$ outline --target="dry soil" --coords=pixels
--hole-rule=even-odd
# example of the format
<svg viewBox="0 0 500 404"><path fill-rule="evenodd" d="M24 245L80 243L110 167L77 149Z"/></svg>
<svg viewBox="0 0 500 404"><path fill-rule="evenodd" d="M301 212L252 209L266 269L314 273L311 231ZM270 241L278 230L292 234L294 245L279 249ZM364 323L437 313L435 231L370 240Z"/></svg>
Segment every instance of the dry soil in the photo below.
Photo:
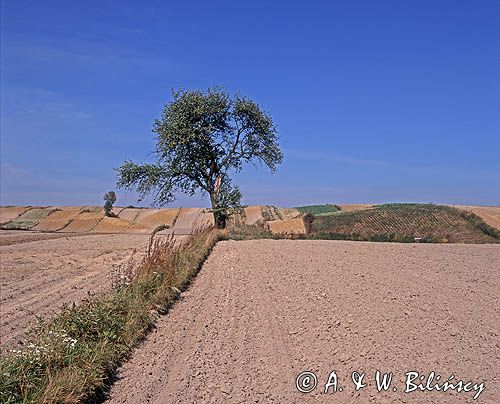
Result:
<svg viewBox="0 0 500 404"><path fill-rule="evenodd" d="M500 206L471 206L457 205L455 207L473 212L484 220L487 224L500 230Z"/></svg>
<svg viewBox="0 0 500 404"><path fill-rule="evenodd" d="M110 403L293 403L316 402L363 403L470 403L475 392L405 392L405 372L416 371L426 378L432 370L441 376L441 383L454 374L453 381L462 380L486 385L476 403L500 403L499 379L500 375L500 245L450 245L381 243L330 241L253 240L243 242L229 241L218 244L190 288L168 314L161 318L156 329L121 369L110 395ZM303 371L315 371L319 384L311 394L297 391L295 378ZM373 381L376 370L394 373L389 392L377 392ZM342 390L326 395L321 392L332 369L336 372ZM356 392L350 378L353 371L365 372L366 387Z"/></svg>
<svg viewBox="0 0 500 404"><path fill-rule="evenodd" d="M35 321L35 316L56 313L63 303L76 302L84 298L90 293L96 293L110 288L113 275L120 267L132 261L138 264L149 239L149 235L129 234L94 235L69 235L54 233L40 233L21 231L0 231L0 340L2 345L11 347L20 344L24 335Z"/></svg>

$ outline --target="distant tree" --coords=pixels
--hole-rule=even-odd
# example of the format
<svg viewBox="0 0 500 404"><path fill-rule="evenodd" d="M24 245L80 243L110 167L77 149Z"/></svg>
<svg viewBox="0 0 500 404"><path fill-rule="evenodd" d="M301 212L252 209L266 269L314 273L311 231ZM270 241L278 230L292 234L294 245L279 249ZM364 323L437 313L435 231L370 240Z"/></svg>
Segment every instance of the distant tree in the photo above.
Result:
<svg viewBox="0 0 500 404"><path fill-rule="evenodd" d="M253 101L238 94L232 97L218 86L205 91L173 91L173 102L165 105L160 119L155 121L153 131L157 134L155 154L156 160L154 164L136 164L127 160L117 171L117 187L137 190L141 201L147 194L153 193L155 203L164 205L174 200L176 192L182 192L191 196L200 191L205 192L209 195L215 222L218 228L224 228L228 217L236 210L240 209L241 192L238 187L231 184L230 174L241 171L244 163L259 161L274 171L283 158L278 142L277 132L271 117Z"/></svg>
<svg viewBox="0 0 500 404"><path fill-rule="evenodd" d="M113 205L116 201L116 195L114 191L110 191L106 193L105 193L103 197L104 201L105 201L104 206L105 216L110 217L114 217L114 214L112 213Z"/></svg>
<svg viewBox="0 0 500 404"><path fill-rule="evenodd" d="M315 219L315 216L310 212L306 212L303 217L303 220L306 230L307 233L310 233L312 229L312 225Z"/></svg>

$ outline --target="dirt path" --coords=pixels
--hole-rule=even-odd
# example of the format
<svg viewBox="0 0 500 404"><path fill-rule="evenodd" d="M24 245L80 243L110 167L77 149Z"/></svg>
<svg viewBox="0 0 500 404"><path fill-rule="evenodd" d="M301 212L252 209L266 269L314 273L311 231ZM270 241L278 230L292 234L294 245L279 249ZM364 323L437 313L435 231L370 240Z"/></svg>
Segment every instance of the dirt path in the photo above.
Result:
<svg viewBox="0 0 500 404"><path fill-rule="evenodd" d="M2 345L11 346L19 343L31 324L35 322L35 315L49 315L58 311L62 304L79 301L91 293L95 293L110 288L112 270L132 259L140 260L149 239L148 235L115 234L111 235L59 235L44 233L14 232L2 232L0 239L4 245L0 245L0 339Z"/></svg>
<svg viewBox="0 0 500 404"><path fill-rule="evenodd" d="M189 290L167 316L160 320L157 328L119 372L119 378L111 391L110 403L293 403L316 402L449 403L471 402L475 392L405 392L405 372L417 371L426 376L433 370L440 374L443 382L450 376L479 384L484 381L486 388L475 403L500 403L500 320L499 316L500 280L498 269L500 245L439 245L318 241L256 240L243 242L228 241L219 243ZM319 386L310 394L299 393L295 386L296 375L305 370L313 370L318 376ZM395 373L390 391L377 393L373 380L376 370ZM343 391L327 395L321 393L330 370L336 370ZM356 393L350 378L353 371L366 372L365 381L371 384Z"/></svg>

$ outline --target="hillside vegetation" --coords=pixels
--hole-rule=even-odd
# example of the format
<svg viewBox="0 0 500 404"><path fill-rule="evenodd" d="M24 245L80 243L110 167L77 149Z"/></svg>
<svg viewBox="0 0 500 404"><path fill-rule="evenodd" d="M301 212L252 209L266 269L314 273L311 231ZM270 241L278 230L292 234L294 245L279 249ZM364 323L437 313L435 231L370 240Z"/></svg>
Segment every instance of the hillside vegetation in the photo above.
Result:
<svg viewBox="0 0 500 404"><path fill-rule="evenodd" d="M340 207L338 205L330 204L327 204L323 205L310 205L297 207L294 209L296 209L303 214L308 213L319 216L324 215L329 215L340 211Z"/></svg>
<svg viewBox="0 0 500 404"><path fill-rule="evenodd" d="M427 242L476 243L493 243L500 242L500 232L487 224L475 214L446 206L427 204L387 204L375 206L374 208L330 215L316 215L310 226L310 237L322 239L333 239L412 242L416 241Z"/></svg>

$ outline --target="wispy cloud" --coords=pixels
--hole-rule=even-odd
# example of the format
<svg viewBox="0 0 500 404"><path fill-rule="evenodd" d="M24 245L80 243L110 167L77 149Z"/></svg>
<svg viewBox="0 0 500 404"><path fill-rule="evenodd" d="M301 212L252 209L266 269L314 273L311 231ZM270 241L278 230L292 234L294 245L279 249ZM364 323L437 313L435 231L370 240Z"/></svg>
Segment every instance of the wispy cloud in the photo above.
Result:
<svg viewBox="0 0 500 404"><path fill-rule="evenodd" d="M31 172L25 168L14 165L6 162L7 163L1 163L0 168L0 173L2 180L6 179L15 180L21 180L26 178L30 176Z"/></svg>
<svg viewBox="0 0 500 404"><path fill-rule="evenodd" d="M81 109L64 95L48 89L22 86L6 86L2 92L2 119L11 114L29 116L38 116L71 119L79 120L91 118L92 115L88 112Z"/></svg>
<svg viewBox="0 0 500 404"><path fill-rule="evenodd" d="M288 156L297 159L321 161L326 161L350 164L368 166L387 166L390 164L386 162L378 160L359 158L345 155L341 155L333 153L328 153L321 151L316 151L312 150L306 151L288 150L286 154Z"/></svg>
<svg viewBox="0 0 500 404"><path fill-rule="evenodd" d="M17 61L39 63L63 64L76 66L87 69L96 68L116 69L122 67L160 68L164 70L175 65L171 60L157 54L153 55L139 50L112 45L108 43L77 39L66 40L44 39L17 37L3 44L2 69L8 71L15 68Z"/></svg>
<svg viewBox="0 0 500 404"><path fill-rule="evenodd" d="M417 172L422 175L448 175L455 176L459 174L464 178L489 179L500 179L500 173L498 170L492 171L473 169L468 167L460 162L453 165L438 165L415 161L402 162L398 161L385 161L373 159L368 159L332 153L325 153L324 151L312 150L306 150L302 151L294 150L288 150L285 155L292 158L313 161L327 161L360 166L373 167L383 167L406 172Z"/></svg>

